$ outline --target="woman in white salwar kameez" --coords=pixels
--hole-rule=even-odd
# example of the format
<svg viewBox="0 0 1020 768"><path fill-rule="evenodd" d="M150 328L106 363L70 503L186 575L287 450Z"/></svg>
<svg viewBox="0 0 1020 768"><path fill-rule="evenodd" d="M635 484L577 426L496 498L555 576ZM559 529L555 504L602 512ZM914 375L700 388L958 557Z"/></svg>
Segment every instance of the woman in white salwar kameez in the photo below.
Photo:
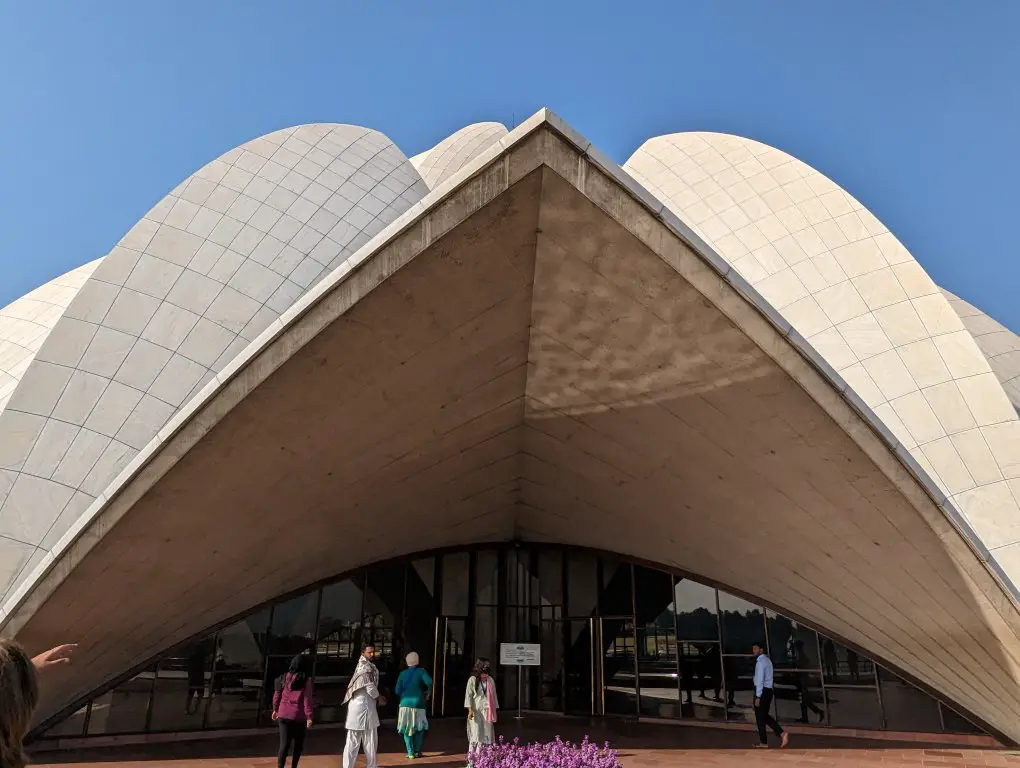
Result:
<svg viewBox="0 0 1020 768"><path fill-rule="evenodd" d="M475 663L473 673L467 684L464 706L467 711L467 729L469 766L471 762L471 755L479 746L491 744L495 741L494 725L497 720L498 701L495 682L491 675L491 667L488 659L480 658Z"/></svg>

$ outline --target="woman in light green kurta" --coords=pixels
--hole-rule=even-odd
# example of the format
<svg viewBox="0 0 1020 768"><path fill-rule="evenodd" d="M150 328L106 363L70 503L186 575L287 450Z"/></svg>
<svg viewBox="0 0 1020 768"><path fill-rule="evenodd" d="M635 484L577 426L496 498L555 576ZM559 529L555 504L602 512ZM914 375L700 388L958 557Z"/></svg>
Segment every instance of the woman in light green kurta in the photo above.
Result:
<svg viewBox="0 0 1020 768"><path fill-rule="evenodd" d="M495 682L491 675L491 666L488 659L480 658L475 663L473 673L467 684L464 706L467 711L467 736L469 744L469 755L479 746L493 743L495 739L494 726L497 719L498 701Z"/></svg>

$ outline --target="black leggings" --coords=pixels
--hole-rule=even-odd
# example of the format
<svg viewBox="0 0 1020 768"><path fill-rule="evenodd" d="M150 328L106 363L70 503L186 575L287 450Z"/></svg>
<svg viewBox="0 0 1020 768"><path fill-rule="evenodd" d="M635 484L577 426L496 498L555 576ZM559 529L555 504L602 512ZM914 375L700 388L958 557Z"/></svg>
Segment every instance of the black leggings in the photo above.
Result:
<svg viewBox="0 0 1020 768"><path fill-rule="evenodd" d="M783 730L772 716L770 711L774 695L773 689L769 688L764 688L762 694L759 698L759 703L755 710L756 720L760 743L767 744L767 738L766 727L770 728L778 736L782 736Z"/></svg>
<svg viewBox="0 0 1020 768"><path fill-rule="evenodd" d="M292 767L296 768L302 753L306 734L306 722L302 720L290 720L278 719L280 742L278 754L278 768L285 768L286 760L291 743L293 742L293 752Z"/></svg>

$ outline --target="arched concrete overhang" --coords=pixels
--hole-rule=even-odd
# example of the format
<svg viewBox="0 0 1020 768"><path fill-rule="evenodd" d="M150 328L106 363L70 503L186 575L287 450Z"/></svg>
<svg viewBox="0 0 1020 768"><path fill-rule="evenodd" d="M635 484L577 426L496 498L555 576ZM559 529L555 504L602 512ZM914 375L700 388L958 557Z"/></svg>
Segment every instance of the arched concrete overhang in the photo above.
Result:
<svg viewBox="0 0 1020 768"><path fill-rule="evenodd" d="M51 677L43 719L165 648L259 602L338 572L417 550L518 537L588 546L674 567L756 596L833 632L929 686L1006 738L1020 739L1020 625L1015 605L964 524L869 411L760 298L651 197L555 117L540 112L393 224L272 326L168 425L97 505L91 519L66 536L54 561L5 606L5 629L34 649L78 633L82 660Z"/></svg>

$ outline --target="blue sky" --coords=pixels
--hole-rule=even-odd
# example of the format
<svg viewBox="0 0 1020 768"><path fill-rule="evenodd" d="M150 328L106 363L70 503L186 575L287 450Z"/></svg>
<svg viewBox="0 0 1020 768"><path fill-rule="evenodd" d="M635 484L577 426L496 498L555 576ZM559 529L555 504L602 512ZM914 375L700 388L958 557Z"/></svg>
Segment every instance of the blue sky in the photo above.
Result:
<svg viewBox="0 0 1020 768"><path fill-rule="evenodd" d="M513 3L374 0L359 2L228 0L0 0L0 305L109 249L146 210L197 167L246 140L287 125L317 121L348 122L378 128L412 156L471 121L520 119L548 105L621 163L648 136L683 130L713 130L747 135L793 153L839 182L881 218L939 282L1020 332L1020 259L1014 225L1020 217L1020 45L1020 3L1015 0L857 0L841 3L818 0L587 2L517 0Z"/></svg>

